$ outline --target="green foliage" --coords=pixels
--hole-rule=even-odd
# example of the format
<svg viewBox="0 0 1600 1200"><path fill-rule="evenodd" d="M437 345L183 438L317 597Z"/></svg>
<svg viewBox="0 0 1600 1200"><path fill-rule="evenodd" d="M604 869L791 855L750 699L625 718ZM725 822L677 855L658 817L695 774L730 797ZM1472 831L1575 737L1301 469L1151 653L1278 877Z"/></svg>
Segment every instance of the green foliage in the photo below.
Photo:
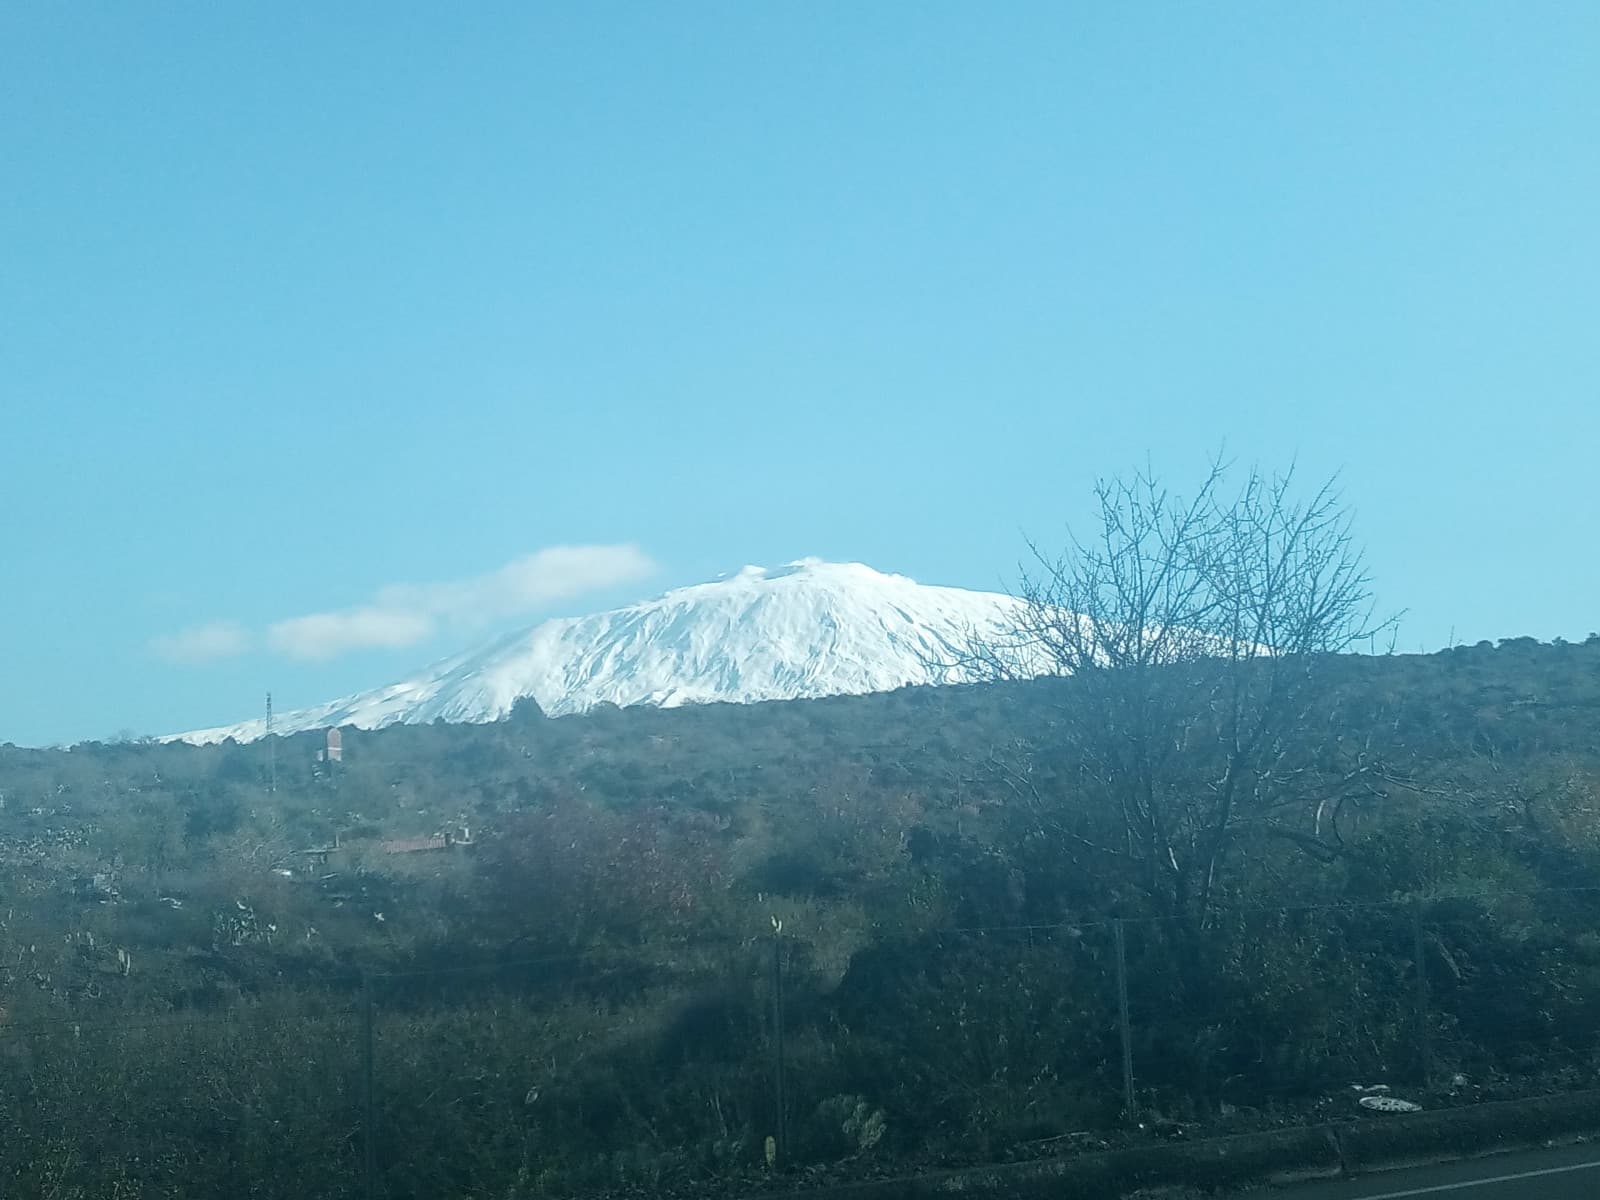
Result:
<svg viewBox="0 0 1600 1200"><path fill-rule="evenodd" d="M766 1138L775 1136L772 932L782 926L789 1133L779 1171L808 1166L844 1173L1040 1153L1123 1120L1113 919L1124 920L1138 1106L1176 1119L1278 1121L1348 1103L1350 1082L1413 1084L1421 1067L1412 897L1420 897L1433 1080L1469 1079L1453 1099L1597 1078L1600 982L1596 868L1600 863L1600 642L1549 647L1521 640L1421 657L1329 660L1314 741L1296 759L1324 771L1379 724L1402 780L1349 806L1333 854L1309 858L1293 840L1243 828L1234 870L1203 930L1180 931L1114 863L1087 870L1070 835L1108 829L1052 733L1073 681L933 689L802 703L609 711L551 720L526 707L501 724L347 731L342 765L317 764L320 734L277 739L278 792L266 792L267 746L86 745L60 751L0 750L0 1192L54 1196L334 1196L354 1191L361 1161L359 974L376 974L377 1153L389 1196L701 1195L766 1177ZM1046 829L1011 785L1018 770L1076 818ZM447 832L455 846L393 854L383 843ZM1204 992L1179 979L1180 947L1204 967Z"/></svg>

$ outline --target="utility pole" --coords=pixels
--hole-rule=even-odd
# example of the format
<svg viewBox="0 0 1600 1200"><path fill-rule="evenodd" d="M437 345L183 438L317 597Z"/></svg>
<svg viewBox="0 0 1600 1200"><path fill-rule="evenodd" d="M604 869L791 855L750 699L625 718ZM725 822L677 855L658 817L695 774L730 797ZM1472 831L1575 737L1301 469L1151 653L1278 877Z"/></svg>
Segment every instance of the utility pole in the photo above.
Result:
<svg viewBox="0 0 1600 1200"><path fill-rule="evenodd" d="M1112 923L1114 939L1116 984L1117 984L1123 1084L1123 1098L1125 1119L1136 1124L1138 1119L1133 1068L1131 1026L1126 955L1126 937L1123 919L1115 919Z"/></svg>
<svg viewBox="0 0 1600 1200"><path fill-rule="evenodd" d="M374 1094L374 1003L370 976L363 970L361 977L362 1096L363 1106L363 1118L362 1129L364 1194L367 1200L374 1200L376 1193L376 1112Z"/></svg>
<svg viewBox="0 0 1600 1200"><path fill-rule="evenodd" d="M272 696L269 690L266 695L265 737L267 741L269 762L269 794L276 794L275 738L273 732L273 717Z"/></svg>
<svg viewBox="0 0 1600 1200"><path fill-rule="evenodd" d="M775 1113L774 1140L777 1163L787 1166L788 1143L787 1134L786 1060L785 1045L785 988L782 935L782 922L775 919L772 949L773 1076Z"/></svg>

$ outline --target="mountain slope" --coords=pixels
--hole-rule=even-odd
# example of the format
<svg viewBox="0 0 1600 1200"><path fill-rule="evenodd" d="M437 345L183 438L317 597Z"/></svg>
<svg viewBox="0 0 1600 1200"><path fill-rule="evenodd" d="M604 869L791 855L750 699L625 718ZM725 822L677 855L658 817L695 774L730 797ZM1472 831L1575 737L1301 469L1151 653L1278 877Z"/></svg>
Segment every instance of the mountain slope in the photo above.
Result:
<svg viewBox="0 0 1600 1200"><path fill-rule="evenodd" d="M864 693L939 681L930 662L947 661L970 630L991 631L1003 627L1020 602L1006 595L924 585L863 566L806 560L776 569L747 567L732 577L668 592L655 600L590 616L551 620L437 664L404 681L277 717L273 728L281 734L344 724L373 729L395 723L484 722L503 718L520 697L532 696L550 716L582 711L604 702L669 706L720 701L745 702ZM264 734L264 720L173 735L172 739L200 743L253 740Z"/></svg>

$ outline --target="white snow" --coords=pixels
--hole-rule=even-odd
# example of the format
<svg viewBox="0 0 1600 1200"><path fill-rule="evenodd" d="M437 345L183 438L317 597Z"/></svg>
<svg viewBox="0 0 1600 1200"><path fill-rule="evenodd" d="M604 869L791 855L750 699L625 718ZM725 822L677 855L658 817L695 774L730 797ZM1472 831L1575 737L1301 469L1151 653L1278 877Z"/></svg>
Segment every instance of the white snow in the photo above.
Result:
<svg viewBox="0 0 1600 1200"><path fill-rule="evenodd" d="M959 677L934 665L951 660L970 632L993 633L1003 630L1021 602L1007 595L924 585L856 563L831 563L809 558L774 569L751 566L714 582L673 590L652 601L589 616L551 620L436 664L403 681L274 718L274 731L282 734L346 725L369 730L396 723L487 722L504 718L518 698L530 696L551 716L584 711L598 704L674 706L717 701L750 702L884 691L908 684L950 682ZM173 735L166 739L200 744L261 738L265 721L261 720Z"/></svg>

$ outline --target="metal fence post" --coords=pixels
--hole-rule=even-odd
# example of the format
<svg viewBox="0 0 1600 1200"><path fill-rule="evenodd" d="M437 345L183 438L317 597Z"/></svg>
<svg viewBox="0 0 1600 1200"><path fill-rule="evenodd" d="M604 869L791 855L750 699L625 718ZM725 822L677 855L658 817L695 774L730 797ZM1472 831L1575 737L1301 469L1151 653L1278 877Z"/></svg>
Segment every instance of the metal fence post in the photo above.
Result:
<svg viewBox="0 0 1600 1200"><path fill-rule="evenodd" d="M1131 1122L1137 1118L1134 1087L1131 1027L1126 958L1126 940L1123 920L1119 918L1112 921L1115 944L1115 962L1118 997L1122 1066L1123 1097L1125 1116Z"/></svg>
<svg viewBox="0 0 1600 1200"><path fill-rule="evenodd" d="M362 1032L363 1168L364 1193L367 1200L376 1200L376 1121L374 1087L374 1006L370 976L363 971L361 978Z"/></svg>
<svg viewBox="0 0 1600 1200"><path fill-rule="evenodd" d="M1429 991L1426 965L1422 899L1418 896L1412 898L1411 909L1415 979L1415 1034L1417 1047L1419 1076L1422 1086L1428 1086L1431 1074L1431 1031L1428 1017Z"/></svg>
<svg viewBox="0 0 1600 1200"><path fill-rule="evenodd" d="M774 1035L773 1040L773 1083L776 1121L774 1134L778 1163L787 1162L787 1121L784 989L785 985L781 929L774 931L772 946L772 994Z"/></svg>

